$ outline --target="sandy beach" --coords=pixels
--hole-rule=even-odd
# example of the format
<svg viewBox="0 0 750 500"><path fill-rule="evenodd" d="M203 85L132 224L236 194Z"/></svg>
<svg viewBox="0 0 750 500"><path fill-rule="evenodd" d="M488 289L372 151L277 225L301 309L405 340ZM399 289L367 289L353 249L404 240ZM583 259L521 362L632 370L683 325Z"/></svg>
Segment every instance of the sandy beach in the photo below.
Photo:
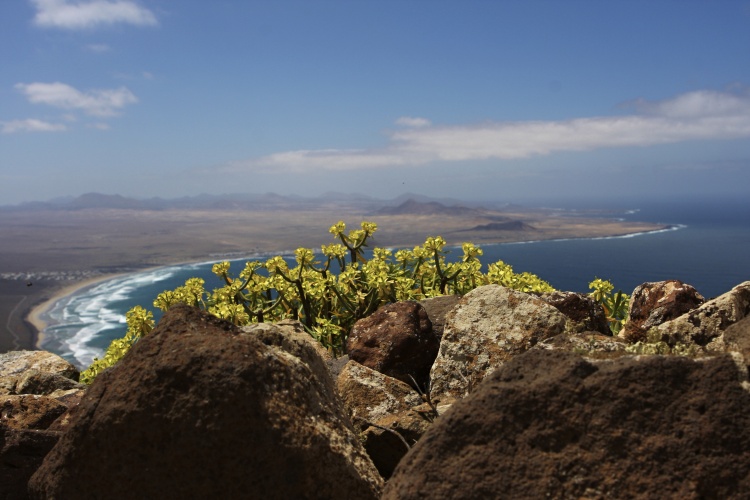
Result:
<svg viewBox="0 0 750 500"><path fill-rule="evenodd" d="M28 312L24 319L33 326L36 331L34 342L35 349L40 345L44 337L43 332L48 325L44 320L43 315L48 311L60 300L79 291L116 277L123 275L117 274L103 275L63 286L56 291L46 300L32 307Z"/></svg>
<svg viewBox="0 0 750 500"><path fill-rule="evenodd" d="M178 263L204 262L303 247L316 248L333 241L327 229L338 220L344 219L350 229L356 229L363 220L376 222L379 228L372 245L386 247L409 247L422 244L427 236L442 235L450 245L470 241L478 244L562 238L587 238L645 232L664 228L656 224L617 221L609 218L572 216L536 210L505 212L485 212L471 215L437 214L412 214L378 215L344 207L327 207L316 210L174 210L160 211L138 210L101 210L18 212L3 213L0 219L0 234L14 236L0 239L0 352L23 349L35 349L45 327L43 315L55 302L81 289L120 275ZM499 216L524 222L520 229L482 230Z"/></svg>

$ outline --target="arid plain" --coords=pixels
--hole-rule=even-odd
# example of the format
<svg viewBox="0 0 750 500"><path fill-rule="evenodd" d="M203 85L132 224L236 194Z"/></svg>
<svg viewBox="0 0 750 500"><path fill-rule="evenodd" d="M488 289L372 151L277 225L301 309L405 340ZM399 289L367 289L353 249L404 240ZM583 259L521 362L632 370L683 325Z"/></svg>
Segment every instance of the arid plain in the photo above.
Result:
<svg viewBox="0 0 750 500"><path fill-rule="evenodd" d="M87 207L72 209L47 208L0 210L0 351L34 348L38 328L29 322L29 313L41 304L91 280L157 266L185 262L218 260L286 251L302 246L316 248L334 241L327 229L339 220L346 221L348 229L358 228L361 221L366 220L379 224L372 245L386 247L410 247L423 243L426 237L441 235L450 245L470 241L476 244L566 238L583 238L619 235L662 229L660 225L619 221L604 214L567 213L557 210L512 208L497 210L450 207L437 203L406 203L397 207L379 208L359 203L278 204L268 207L171 208L158 210L138 208Z"/></svg>

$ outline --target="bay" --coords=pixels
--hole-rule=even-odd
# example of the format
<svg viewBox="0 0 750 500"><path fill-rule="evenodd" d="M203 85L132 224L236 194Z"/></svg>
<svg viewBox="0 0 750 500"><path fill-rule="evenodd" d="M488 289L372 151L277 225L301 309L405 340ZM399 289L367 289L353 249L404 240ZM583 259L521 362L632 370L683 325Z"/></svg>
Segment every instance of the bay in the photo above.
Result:
<svg viewBox="0 0 750 500"><path fill-rule="evenodd" d="M694 286L707 298L718 296L740 283L750 279L750 202L743 200L719 200L702 203L643 202L638 205L611 207L620 218L671 225L669 230L613 238L577 239L486 245L481 260L485 265L500 260L512 265L516 272L530 272L538 275L557 289L588 293L588 283L596 277L610 280L616 288L628 293L644 282L678 279ZM126 330L125 312L138 304L151 310L154 298L163 291L182 285L188 278L197 276L206 279L206 289L220 287L221 283L211 272L212 262L165 267L115 278L81 290L58 301L43 317L49 326L45 329L41 348L57 353L80 367L85 367L102 354L112 340L123 336ZM233 271L239 272L248 258L233 262ZM453 248L449 257L460 258L460 248ZM262 260L268 256L255 256Z"/></svg>

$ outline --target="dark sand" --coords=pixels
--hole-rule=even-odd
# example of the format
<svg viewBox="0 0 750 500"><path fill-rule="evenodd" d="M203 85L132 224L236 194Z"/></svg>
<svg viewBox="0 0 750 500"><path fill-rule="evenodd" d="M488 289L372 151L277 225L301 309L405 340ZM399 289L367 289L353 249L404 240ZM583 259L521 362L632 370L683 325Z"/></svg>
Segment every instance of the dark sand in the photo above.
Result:
<svg viewBox="0 0 750 500"><path fill-rule="evenodd" d="M334 241L327 229L339 220L346 220L349 229L357 229L362 220L376 222L379 227L372 246L407 247L423 244L426 237L441 235L450 245L470 241L477 244L562 238L610 236L657 230L664 227L647 223L628 223L599 218L567 217L563 214L535 210L507 212L468 216L440 215L398 215L376 216L343 206L303 210L250 211L242 210L169 210L159 211L115 209L0 212L0 351L35 348L39 328L38 313L52 300L88 283L90 279L181 262L219 260L294 249L298 247L318 248ZM479 231L467 229L494 222L497 215L523 221L533 229ZM49 273L68 274L82 271L82 276L60 281L50 279ZM12 273L29 273L32 278L4 278Z"/></svg>

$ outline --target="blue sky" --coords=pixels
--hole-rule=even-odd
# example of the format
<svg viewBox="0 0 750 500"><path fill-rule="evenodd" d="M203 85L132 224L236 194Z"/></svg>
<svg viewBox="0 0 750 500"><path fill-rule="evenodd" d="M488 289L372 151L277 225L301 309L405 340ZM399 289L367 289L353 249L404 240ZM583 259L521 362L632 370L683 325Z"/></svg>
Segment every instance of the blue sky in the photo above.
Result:
<svg viewBox="0 0 750 500"><path fill-rule="evenodd" d="M387 199L408 191L430 196L514 202L648 197L741 196L750 194L750 1L615 1L273 0L2 0L0 8L0 205L96 191L139 197L175 197L203 193L272 192L315 196L329 191L356 192Z"/></svg>

